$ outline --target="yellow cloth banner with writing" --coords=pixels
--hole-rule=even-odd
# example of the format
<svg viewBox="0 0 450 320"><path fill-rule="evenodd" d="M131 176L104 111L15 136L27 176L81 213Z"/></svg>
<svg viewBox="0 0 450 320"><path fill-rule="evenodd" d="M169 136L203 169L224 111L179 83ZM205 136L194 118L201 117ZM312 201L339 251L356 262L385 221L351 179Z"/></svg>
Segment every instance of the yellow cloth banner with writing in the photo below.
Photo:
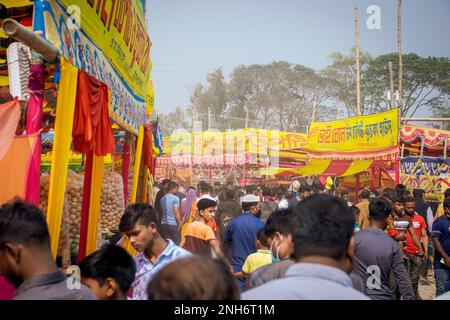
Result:
<svg viewBox="0 0 450 320"><path fill-rule="evenodd" d="M325 122L312 122L309 127L307 144L306 149L312 152L318 152L322 153L329 152L355 152L368 153L368 152L397 147L398 143L399 126L398 109L393 109L388 111L376 114L354 117L341 120Z"/></svg>

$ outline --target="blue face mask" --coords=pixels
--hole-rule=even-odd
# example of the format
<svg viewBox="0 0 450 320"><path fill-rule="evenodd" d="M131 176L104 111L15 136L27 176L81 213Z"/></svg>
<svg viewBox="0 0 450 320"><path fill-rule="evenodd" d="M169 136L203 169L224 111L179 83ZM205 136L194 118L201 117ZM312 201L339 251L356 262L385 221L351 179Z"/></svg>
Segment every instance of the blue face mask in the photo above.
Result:
<svg viewBox="0 0 450 320"><path fill-rule="evenodd" d="M272 241L270 248L271 255L272 261L272 263L274 263L278 262L282 260L285 260L289 258L289 255L281 259L280 259L279 255L279 251L281 246L281 243L277 246L277 248L275 256L274 256L273 252L273 248L274 244L275 241ZM283 240L280 241L282 242Z"/></svg>

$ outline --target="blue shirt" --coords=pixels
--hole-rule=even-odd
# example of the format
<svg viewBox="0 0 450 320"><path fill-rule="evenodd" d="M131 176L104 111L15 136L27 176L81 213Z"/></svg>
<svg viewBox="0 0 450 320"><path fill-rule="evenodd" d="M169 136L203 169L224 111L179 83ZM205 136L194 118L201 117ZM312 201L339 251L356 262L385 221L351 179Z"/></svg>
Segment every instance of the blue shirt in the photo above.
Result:
<svg viewBox="0 0 450 320"><path fill-rule="evenodd" d="M180 247L176 246L174 242L169 239L167 239L168 245L157 259L153 265L146 256L144 252L134 257L134 259L136 266L136 274L134 282L132 284L132 300L147 300L147 288L148 284L156 273L164 266L173 261L177 259L186 257L191 255L188 251Z"/></svg>
<svg viewBox="0 0 450 320"><path fill-rule="evenodd" d="M231 250L231 265L233 266L234 272L240 272L245 261L248 256L256 251L256 235L258 230L264 227L264 223L252 214L247 212L242 215L237 217L230 222L227 226L224 233L224 242Z"/></svg>
<svg viewBox="0 0 450 320"><path fill-rule="evenodd" d="M180 202L179 197L173 194L170 193L165 195L165 196L161 198L162 220L161 224L165 224L177 226L178 225L175 216L175 212L174 208L179 208L180 204Z"/></svg>
<svg viewBox="0 0 450 320"><path fill-rule="evenodd" d="M242 293L242 300L370 300L367 296L354 289L352 281L348 274L337 268L320 264L308 263L294 263L287 271L284 278L270 281L260 286Z"/></svg>
<svg viewBox="0 0 450 320"><path fill-rule="evenodd" d="M444 215L439 218L433 223L432 227L432 231L431 238L437 238L441 244L445 252L450 256L450 219ZM434 268L444 268L449 269L443 265L439 262L442 258L441 254L435 249L434 258Z"/></svg>

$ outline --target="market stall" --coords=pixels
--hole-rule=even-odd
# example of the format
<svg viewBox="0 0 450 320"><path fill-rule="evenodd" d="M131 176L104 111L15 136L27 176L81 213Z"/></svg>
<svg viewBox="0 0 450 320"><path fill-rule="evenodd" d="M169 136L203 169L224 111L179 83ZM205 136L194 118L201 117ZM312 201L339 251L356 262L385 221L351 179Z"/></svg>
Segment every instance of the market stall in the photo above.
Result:
<svg viewBox="0 0 450 320"><path fill-rule="evenodd" d="M11 19L4 20L2 35L9 36L7 46L17 47L16 52L25 51L24 62L8 72L9 93L26 91L31 94L14 100L6 95L1 97L14 101L15 110L26 111L27 118L23 125L29 147L22 150L30 150L23 162L27 164L22 189L14 194L42 207L45 211L50 234L52 251L55 257L65 251L65 256L70 256L68 248L71 244L79 260L96 249L99 243L101 227L116 229L125 205L129 202L152 200L147 197L155 171L155 158L159 153L157 146L161 141L159 125L148 121L153 108L153 89L150 75L151 67L150 52L151 42L147 34L145 2L136 0L128 2L104 1L100 11L94 7L92 2L64 0L38 1L7 1L7 6L24 5L33 13L29 20L29 25L21 25ZM11 164L10 156L18 149L12 144L3 160ZM16 116L7 118L16 122L9 125L21 128ZM11 174L4 170L0 180L7 181ZM12 136L13 141L23 142L25 138ZM41 178L41 165L47 171ZM24 73L27 90L23 90ZM31 64L29 71L22 67ZM25 44L16 45L15 39ZM18 18L12 14L7 18ZM34 32L28 32L31 26ZM17 13L15 9L8 12Z"/></svg>

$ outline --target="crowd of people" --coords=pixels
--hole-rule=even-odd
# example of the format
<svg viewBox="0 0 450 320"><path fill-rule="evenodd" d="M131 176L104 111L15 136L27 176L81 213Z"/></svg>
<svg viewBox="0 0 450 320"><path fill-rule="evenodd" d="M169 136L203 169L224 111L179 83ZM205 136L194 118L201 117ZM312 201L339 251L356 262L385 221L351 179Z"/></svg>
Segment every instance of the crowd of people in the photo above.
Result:
<svg viewBox="0 0 450 320"><path fill-rule="evenodd" d="M332 190L312 188L294 179L288 187L270 188L252 185L244 188L236 187L231 183L211 185L203 181L184 190L174 181L164 179L152 205L141 203L131 204L126 208L119 225L119 235L83 260L79 265L81 284L72 286L64 273L56 264L51 253L49 233L42 212L37 208L18 199L0 208L0 274L15 288L14 299L99 299L103 300L216 299L225 300L248 299L289 299L412 300L421 299L418 288L420 280L427 281L429 270L433 270L436 283L436 299L450 299L450 188L445 193L445 199L435 212L423 198L424 190L416 189L411 193L402 185L382 190L363 189L354 200L347 190ZM133 257L119 245L125 237L139 254Z"/></svg>

